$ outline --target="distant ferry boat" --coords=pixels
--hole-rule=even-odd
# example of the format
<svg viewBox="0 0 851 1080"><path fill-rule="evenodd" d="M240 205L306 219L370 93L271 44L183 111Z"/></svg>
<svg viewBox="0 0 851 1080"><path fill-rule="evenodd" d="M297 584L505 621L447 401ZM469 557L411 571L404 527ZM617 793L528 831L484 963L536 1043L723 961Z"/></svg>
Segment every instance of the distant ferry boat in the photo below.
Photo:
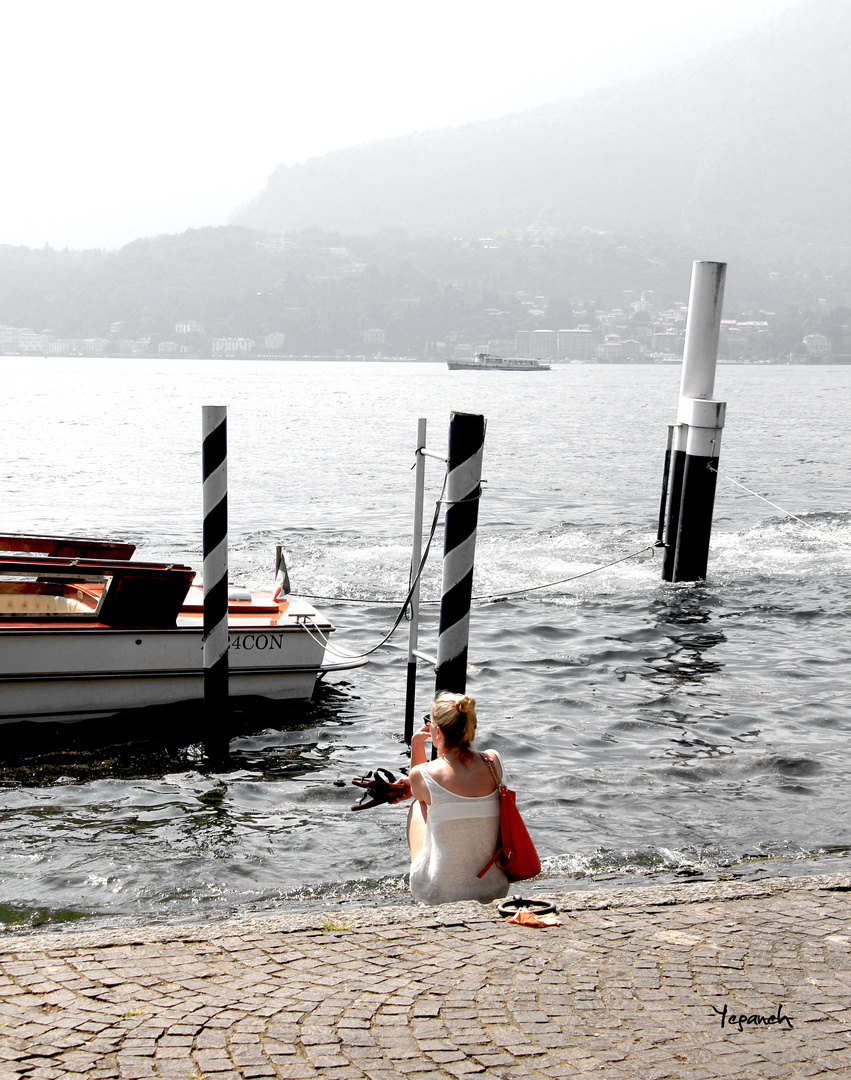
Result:
<svg viewBox="0 0 851 1080"><path fill-rule="evenodd" d="M450 370L492 370L515 371L543 371L550 370L550 365L539 360L514 357L503 358L490 355L486 353L478 353L474 359L462 359L447 361L447 365Z"/></svg>

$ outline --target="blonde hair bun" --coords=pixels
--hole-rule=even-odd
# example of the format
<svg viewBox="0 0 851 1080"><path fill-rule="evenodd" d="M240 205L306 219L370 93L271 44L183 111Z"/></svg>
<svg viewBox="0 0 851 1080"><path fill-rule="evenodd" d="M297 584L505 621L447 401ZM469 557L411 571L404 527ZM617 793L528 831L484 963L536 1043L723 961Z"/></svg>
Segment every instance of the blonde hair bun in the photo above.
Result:
<svg viewBox="0 0 851 1080"><path fill-rule="evenodd" d="M441 730L447 747L459 750L462 755L468 753L475 734L477 723L475 708L476 704L475 699L468 695L442 691L436 698L432 706L430 716Z"/></svg>

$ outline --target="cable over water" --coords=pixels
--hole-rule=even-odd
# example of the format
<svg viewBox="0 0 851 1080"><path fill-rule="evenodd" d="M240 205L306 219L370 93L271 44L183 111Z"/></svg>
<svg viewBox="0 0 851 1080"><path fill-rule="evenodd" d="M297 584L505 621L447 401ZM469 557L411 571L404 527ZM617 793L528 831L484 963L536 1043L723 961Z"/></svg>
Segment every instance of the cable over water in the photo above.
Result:
<svg viewBox="0 0 851 1080"><path fill-rule="evenodd" d="M315 633L311 633L305 620L305 629L314 640L321 641L332 654L349 659L360 659L369 656L387 643L398 628L404 617L413 594L413 590L423 571L435 530L440 503L439 499L436 513L422 560L415 576L412 580L408 593L390 630L379 643L367 650L354 654L339 650L314 622L313 627ZM521 595L573 581L598 573L612 566L625 562L657 547L655 542L629 554L587 571L551 582L492 594L477 595L470 598L477 601L501 600L510 596ZM380 600L358 600L350 598L311 596L307 594L299 594L310 599L345 600L349 602L368 604L383 604L398 603L398 601ZM439 604L440 600L421 600L420 604Z"/></svg>
<svg viewBox="0 0 851 1080"><path fill-rule="evenodd" d="M706 465L709 470L728 482L738 487L750 495L764 502L773 508L803 525L818 535L823 539L837 544L846 550L851 551L850 547L841 540L831 536L794 513L789 511L751 489L742 483L716 469L711 465Z"/></svg>
<svg viewBox="0 0 851 1080"><path fill-rule="evenodd" d="M474 595L470 598L475 601L499 600L508 596L521 595L567 583L598 573L613 566L655 549L658 545L653 543L619 558L586 571L564 578L536 585L526 586L518 589L489 594ZM380 598L363 598L310 594L299 591L299 596L305 599L368 605L403 605L403 611L407 608L412 592L412 588L404 601ZM420 600L420 606L441 604L441 599ZM428 546L416 578L421 575L428 550Z"/></svg>
<svg viewBox="0 0 851 1080"><path fill-rule="evenodd" d="M335 655L349 659L362 659L375 652L388 642L402 621L407 611L416 587L424 570L439 520L440 511L447 482L448 474L448 469L444 474L440 496L436 502L433 518L425 548L416 573L411 576L408 592L403 602L390 630L376 645L367 650L354 654L341 650L331 644L329 637L321 631L314 621L313 624L314 635L308 630L305 619L305 628L310 636L315 640L324 642L326 649Z"/></svg>
<svg viewBox="0 0 851 1080"><path fill-rule="evenodd" d="M529 586L515 590L503 591L497 594L493 594L473 596L472 600L493 600L502 599L509 596L521 595L577 580L600 572L613 566L638 556L657 547L655 543L646 546L634 552L587 571L554 581L534 586ZM438 601L426 601L433 604Z"/></svg>

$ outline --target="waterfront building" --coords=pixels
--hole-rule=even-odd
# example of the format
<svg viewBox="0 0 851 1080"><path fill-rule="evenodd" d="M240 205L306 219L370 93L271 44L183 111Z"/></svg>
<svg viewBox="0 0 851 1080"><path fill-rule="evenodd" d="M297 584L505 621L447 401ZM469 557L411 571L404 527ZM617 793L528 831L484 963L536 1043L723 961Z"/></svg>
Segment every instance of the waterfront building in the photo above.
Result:
<svg viewBox="0 0 851 1080"><path fill-rule="evenodd" d="M804 337L803 342L805 346L808 359L818 361L825 361L830 357L832 350L832 344L830 338L820 333L814 333Z"/></svg>
<svg viewBox="0 0 851 1080"><path fill-rule="evenodd" d="M119 351L121 356L143 356L147 355L150 345L150 337L145 339L133 340L124 339L119 342Z"/></svg>
<svg viewBox="0 0 851 1080"><path fill-rule="evenodd" d="M576 329L563 329L558 331L557 338L557 354L560 359L586 361L591 358L593 349L593 334L589 328L578 328Z"/></svg>
<svg viewBox="0 0 851 1080"><path fill-rule="evenodd" d="M225 338L212 338L212 351L214 356L241 356L250 354L254 349L256 340L248 338L243 338L225 337Z"/></svg>
<svg viewBox="0 0 851 1080"><path fill-rule="evenodd" d="M531 332L531 355L538 358L545 359L551 359L557 357L557 332L553 330L535 330Z"/></svg>

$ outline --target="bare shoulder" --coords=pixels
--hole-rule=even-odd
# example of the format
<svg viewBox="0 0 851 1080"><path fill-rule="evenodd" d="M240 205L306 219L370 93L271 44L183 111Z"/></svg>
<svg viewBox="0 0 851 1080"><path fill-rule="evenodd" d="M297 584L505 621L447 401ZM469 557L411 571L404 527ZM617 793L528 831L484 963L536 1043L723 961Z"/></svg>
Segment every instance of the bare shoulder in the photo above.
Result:
<svg viewBox="0 0 851 1080"><path fill-rule="evenodd" d="M501 779L504 771L501 759L499 753L495 750L491 749L487 749L480 754L484 760L493 764L497 774Z"/></svg>

